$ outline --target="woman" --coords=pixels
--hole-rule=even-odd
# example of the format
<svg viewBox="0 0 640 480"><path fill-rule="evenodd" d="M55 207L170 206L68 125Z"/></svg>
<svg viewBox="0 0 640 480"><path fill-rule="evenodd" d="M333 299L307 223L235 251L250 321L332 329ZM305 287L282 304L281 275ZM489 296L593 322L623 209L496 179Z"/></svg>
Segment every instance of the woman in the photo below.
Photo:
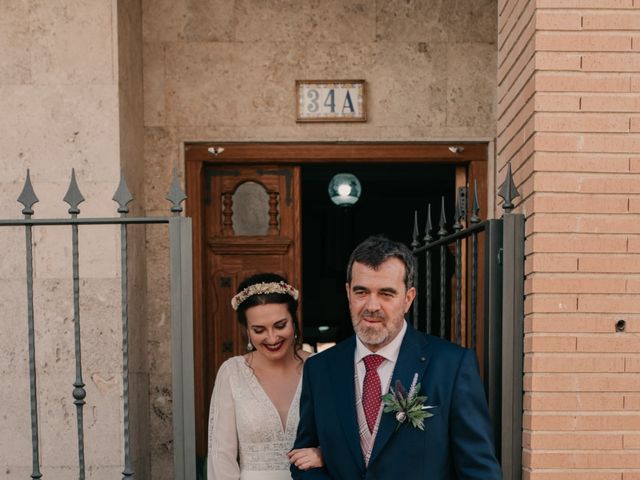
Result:
<svg viewBox="0 0 640 480"><path fill-rule="evenodd" d="M303 361L309 356L300 349L300 338L297 320L298 291L277 274L257 274L243 281L231 302L240 324L247 332L249 353L229 359L222 364L217 374L211 402L209 422L208 480L290 480L289 461L302 469L322 467L322 459L318 448L300 449L289 453L294 442L299 418L299 404Z"/></svg>

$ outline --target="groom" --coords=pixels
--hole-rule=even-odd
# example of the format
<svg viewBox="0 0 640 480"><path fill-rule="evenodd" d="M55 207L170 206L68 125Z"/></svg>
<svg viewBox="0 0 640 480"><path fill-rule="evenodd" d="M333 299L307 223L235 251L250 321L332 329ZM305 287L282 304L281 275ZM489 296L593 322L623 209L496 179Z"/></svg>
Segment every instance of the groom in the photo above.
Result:
<svg viewBox="0 0 640 480"><path fill-rule="evenodd" d="M291 465L292 479L377 480L447 480L454 479L501 480L501 471L495 456L488 411L474 353L437 338L419 333L403 319L417 293L413 285L415 265L412 253L406 246L381 236L365 239L352 253L347 269L347 293L355 336L307 360L304 369L300 408L300 420L294 448L321 446L324 468L303 471ZM424 411L433 415L423 420L423 430L413 425L411 421L394 412L384 413L380 397L399 381L408 391L416 374L420 385L420 396L427 396Z"/></svg>

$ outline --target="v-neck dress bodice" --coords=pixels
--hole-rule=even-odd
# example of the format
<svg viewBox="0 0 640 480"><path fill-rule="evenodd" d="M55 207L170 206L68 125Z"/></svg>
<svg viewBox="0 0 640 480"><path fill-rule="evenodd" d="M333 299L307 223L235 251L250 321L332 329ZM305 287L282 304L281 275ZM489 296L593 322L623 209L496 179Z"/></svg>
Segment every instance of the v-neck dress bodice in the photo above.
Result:
<svg viewBox="0 0 640 480"><path fill-rule="evenodd" d="M287 453L293 446L299 419L299 407L301 382L299 382L290 406L284 428L279 413L259 382L257 378L242 356L238 356L225 361L221 366L217 375L211 402L209 427L208 480L283 480L291 478Z"/></svg>

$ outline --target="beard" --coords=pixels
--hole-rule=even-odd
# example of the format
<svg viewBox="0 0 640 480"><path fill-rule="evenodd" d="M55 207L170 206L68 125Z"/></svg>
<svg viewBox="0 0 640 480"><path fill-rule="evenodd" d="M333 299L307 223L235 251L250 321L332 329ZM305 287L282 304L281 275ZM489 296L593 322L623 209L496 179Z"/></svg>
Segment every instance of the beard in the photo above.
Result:
<svg viewBox="0 0 640 480"><path fill-rule="evenodd" d="M358 319L357 323L354 323L354 330L359 339L365 344L374 345L379 345L386 342L391 333L387 325L387 320L383 313L377 312L372 312L364 311L361 316L357 317ZM371 325L366 324L362 317L375 318L381 320L381 322Z"/></svg>

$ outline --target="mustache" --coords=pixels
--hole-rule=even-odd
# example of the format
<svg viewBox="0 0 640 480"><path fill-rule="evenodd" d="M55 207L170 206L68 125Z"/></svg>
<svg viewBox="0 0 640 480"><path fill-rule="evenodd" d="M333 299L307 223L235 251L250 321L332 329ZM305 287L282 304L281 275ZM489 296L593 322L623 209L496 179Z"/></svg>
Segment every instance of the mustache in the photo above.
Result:
<svg viewBox="0 0 640 480"><path fill-rule="evenodd" d="M363 317L367 317L379 319L385 320L385 316L382 312L378 311L374 311L364 310L361 315Z"/></svg>

